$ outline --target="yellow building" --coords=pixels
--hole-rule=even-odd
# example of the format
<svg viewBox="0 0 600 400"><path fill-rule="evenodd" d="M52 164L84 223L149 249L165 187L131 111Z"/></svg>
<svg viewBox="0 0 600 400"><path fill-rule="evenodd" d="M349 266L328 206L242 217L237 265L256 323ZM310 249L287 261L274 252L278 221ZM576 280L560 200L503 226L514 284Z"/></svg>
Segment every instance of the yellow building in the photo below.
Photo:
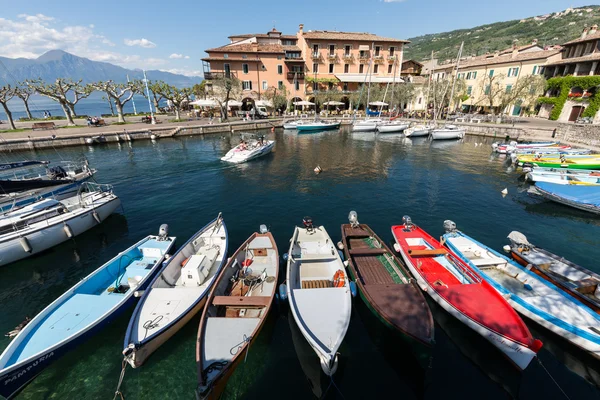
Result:
<svg viewBox="0 0 600 400"><path fill-rule="evenodd" d="M465 93L468 98L460 104L463 111L468 112L489 112L504 113L516 116L520 115L525 107L534 105L532 101L518 98L502 110L497 109L501 104L500 99L503 93L509 93L527 76L536 75L543 76L545 67L560 58L560 48L541 48L535 40L532 44L520 47L515 45L511 48L501 51L480 56L462 58L459 63L458 78L463 80L466 88ZM441 65L437 65L433 71L433 80L443 79L453 74L456 66L456 61L447 61ZM535 94L531 93L530 99L535 99Z"/></svg>

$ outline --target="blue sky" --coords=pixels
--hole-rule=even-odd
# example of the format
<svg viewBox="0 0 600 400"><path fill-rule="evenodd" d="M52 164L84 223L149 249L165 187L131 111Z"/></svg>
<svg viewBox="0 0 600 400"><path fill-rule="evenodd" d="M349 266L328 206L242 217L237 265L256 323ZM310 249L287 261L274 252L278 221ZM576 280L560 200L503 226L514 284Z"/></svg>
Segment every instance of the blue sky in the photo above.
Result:
<svg viewBox="0 0 600 400"><path fill-rule="evenodd" d="M32 58L56 48L96 60L109 62L130 68L158 69L191 75L201 73L201 60L205 49L226 44L230 34L266 32L274 26L284 33L292 34L297 31L299 23L303 23L306 29L319 29L370 32L385 36L405 39L418 35L471 27L492 22L529 17L586 5L590 2L547 0L517 0L466 2L455 2L444 0L375 0L235 1L150 1L105 0L98 2L84 2L80 0L29 0L25 2L4 0L0 17L0 56Z"/></svg>

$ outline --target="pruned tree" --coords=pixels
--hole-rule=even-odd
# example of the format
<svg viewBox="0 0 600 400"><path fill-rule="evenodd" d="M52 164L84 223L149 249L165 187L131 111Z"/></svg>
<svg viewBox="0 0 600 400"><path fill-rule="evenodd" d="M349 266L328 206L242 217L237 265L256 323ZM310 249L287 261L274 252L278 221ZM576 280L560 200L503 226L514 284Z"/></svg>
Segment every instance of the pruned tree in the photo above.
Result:
<svg viewBox="0 0 600 400"><path fill-rule="evenodd" d="M279 88L272 86L267 89L264 93L264 97L271 102L275 110L279 110L282 111L286 108L288 100L287 97L287 91L284 85Z"/></svg>
<svg viewBox="0 0 600 400"><path fill-rule="evenodd" d="M158 92L162 86L166 84L164 81L148 81L148 89L150 90L153 104L155 109L158 113L159 109L159 105L160 101L164 99L164 96ZM144 89L142 93L147 99L147 95L145 90Z"/></svg>
<svg viewBox="0 0 600 400"><path fill-rule="evenodd" d="M458 79L455 84L453 97L451 100L452 92L453 79L449 77L447 77L440 79L434 79L431 81L430 96L430 100L433 104L434 118L439 119L447 108L450 111L451 106L454 110L466 96L467 86L464 79Z"/></svg>
<svg viewBox="0 0 600 400"><path fill-rule="evenodd" d="M106 81L101 81L90 84L95 90L105 92L109 98L114 104L117 112L119 124L125 122L123 109L125 104L131 100L136 93L140 93L142 90L142 83L139 81L133 81L125 83L116 83L111 80Z"/></svg>
<svg viewBox="0 0 600 400"><path fill-rule="evenodd" d="M518 101L523 101L523 99L532 98L535 93L535 98L539 97L539 94L542 93L545 85L544 78L538 75L527 75L520 78L513 84L509 87L507 86L499 98L499 109L501 113L511 105L514 104Z"/></svg>
<svg viewBox="0 0 600 400"><path fill-rule="evenodd" d="M504 84L502 84L506 76L505 74L496 74L492 75L486 74L481 82L481 88L483 95L477 104L485 104L489 106L493 115L494 113L494 108L498 105L500 98L505 90Z"/></svg>
<svg viewBox="0 0 600 400"><path fill-rule="evenodd" d="M231 74L228 76L224 74L216 77L211 82L210 88L206 91L219 103L223 120L227 120L228 115L227 112L227 105L230 100L240 97L242 92L242 86L241 81Z"/></svg>
<svg viewBox="0 0 600 400"><path fill-rule="evenodd" d="M153 91L164 98L170 101L173 107L175 113L175 117L178 121L180 118L180 112L183 104L189 101L189 97L191 94L191 88L186 88L180 89L174 86L168 84L164 82L157 82L153 84Z"/></svg>
<svg viewBox="0 0 600 400"><path fill-rule="evenodd" d="M22 100L24 104L26 113L29 120L33 119L32 115L30 111L28 102L30 97L35 91L23 82L19 82L14 89L14 94Z"/></svg>
<svg viewBox="0 0 600 400"><path fill-rule="evenodd" d="M16 129L12 116L12 114L8 107L8 101L15 96L15 89L9 85L0 88L0 103L2 106L6 115L11 129L14 130Z"/></svg>
<svg viewBox="0 0 600 400"><path fill-rule="evenodd" d="M88 85L81 85L82 80L76 81L63 78L57 78L55 82L50 84L47 84L40 79L26 81L27 86L31 88L41 95L49 98L59 103L67 119L68 125L75 125L73 118L76 115L75 110L75 106L81 99L86 98L93 92L93 88ZM73 100L69 99L69 94L73 95Z"/></svg>

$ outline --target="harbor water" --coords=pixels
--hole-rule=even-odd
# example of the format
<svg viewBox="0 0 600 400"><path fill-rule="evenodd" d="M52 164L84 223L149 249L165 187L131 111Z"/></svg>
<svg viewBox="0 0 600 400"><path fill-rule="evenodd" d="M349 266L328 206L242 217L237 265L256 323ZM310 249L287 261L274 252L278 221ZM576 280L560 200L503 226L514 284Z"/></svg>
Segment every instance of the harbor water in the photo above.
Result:
<svg viewBox="0 0 600 400"><path fill-rule="evenodd" d="M527 186L506 159L491 153L490 141L475 136L459 141L430 142L426 139L407 139L399 135L354 134L345 130L302 135L292 132L264 132L276 142L274 153L243 165L229 165L219 160L240 139L239 134L185 136L157 141L140 141L2 155L2 160L42 159L56 162L86 157L97 171L96 181L113 184L124 208L95 228L43 254L0 268L0 332L7 332L42 309L87 274L146 235L158 232L159 225L167 222L179 245L222 211L230 236L230 253L263 223L274 233L281 255L287 251L294 227L302 223L303 216L311 216L316 224L324 225L335 242L341 239L340 224L346 223L349 210L357 211L360 222L369 224L385 242L392 242L390 227L407 214L434 237L443 234L442 222L450 218L467 234L499 251L508 242L507 235L515 229L527 235L529 241L597 272L600 253L599 217L532 197L526 193ZM490 344L430 302L436 322L436 343L431 367L423 371L402 340L382 325L359 299L354 298L350 327L340 350L340 364L333 381L321 374L318 360L301 335L285 302L275 305L262 332L227 385L224 399L312 399L435 398L456 399L600 399L600 363L528 320L533 335L545 341L538 360L520 373ZM131 309L99 334L50 366L21 392L20 399L113 399L121 368L123 339ZM127 368L121 390L126 399L193 399L196 382L195 349L199 314L137 369ZM10 339L0 335L0 351L8 345ZM280 281L285 280L285 264L281 261ZM313 171L317 165L324 171L318 175ZM500 194L507 187L509 195Z"/></svg>

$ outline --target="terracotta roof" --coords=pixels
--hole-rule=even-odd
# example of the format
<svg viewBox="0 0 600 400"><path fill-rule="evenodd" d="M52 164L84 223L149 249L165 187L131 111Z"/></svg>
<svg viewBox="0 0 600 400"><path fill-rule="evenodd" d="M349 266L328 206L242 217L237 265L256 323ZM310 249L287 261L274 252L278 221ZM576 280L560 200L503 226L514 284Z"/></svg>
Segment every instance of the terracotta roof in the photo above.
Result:
<svg viewBox="0 0 600 400"><path fill-rule="evenodd" d="M328 31L304 31L303 35L305 39L339 40L364 41L388 42L405 43L409 43L409 41L398 39L382 37L371 33L350 32Z"/></svg>
<svg viewBox="0 0 600 400"><path fill-rule="evenodd" d="M564 45L568 45L578 43L594 40L596 40L600 39L600 31L596 31L598 32L592 34L588 34L586 37L582 38L575 39L564 44Z"/></svg>
<svg viewBox="0 0 600 400"><path fill-rule="evenodd" d="M227 37L230 38L250 38L254 37L261 38L267 38L272 37L267 34L261 33L259 34L249 34L231 35ZM297 36L295 35L283 35L279 36L275 36L282 39L288 39L297 40Z"/></svg>
<svg viewBox="0 0 600 400"><path fill-rule="evenodd" d="M552 66L570 64L580 62L592 61L596 61L600 60L600 53L592 53L590 54L578 57L567 58L548 64L548 66Z"/></svg>
<svg viewBox="0 0 600 400"><path fill-rule="evenodd" d="M207 57L200 60L205 61L220 61L229 62L227 61L244 62L246 63L251 62L257 62L261 61L260 59L252 58L248 58L244 59L240 58L234 58L214 57Z"/></svg>
<svg viewBox="0 0 600 400"><path fill-rule="evenodd" d="M286 51L301 52L301 50L298 46L292 45L283 45L283 50Z"/></svg>
<svg viewBox="0 0 600 400"><path fill-rule="evenodd" d="M233 53L238 52L250 53L255 52L254 47L256 44L252 43L245 43L243 44L232 44L210 49L205 50L206 53L213 52ZM258 43L257 46L257 52L262 53L284 53L283 46L278 44L270 44Z"/></svg>
<svg viewBox="0 0 600 400"><path fill-rule="evenodd" d="M556 49L552 50L546 50L529 52L518 54L514 57L510 54L494 56L486 55L460 61L459 69L476 66L491 65L503 64L540 59L547 59L552 56L559 54L561 50ZM456 61L452 63L441 65L435 67L436 70L452 68L456 65Z"/></svg>

